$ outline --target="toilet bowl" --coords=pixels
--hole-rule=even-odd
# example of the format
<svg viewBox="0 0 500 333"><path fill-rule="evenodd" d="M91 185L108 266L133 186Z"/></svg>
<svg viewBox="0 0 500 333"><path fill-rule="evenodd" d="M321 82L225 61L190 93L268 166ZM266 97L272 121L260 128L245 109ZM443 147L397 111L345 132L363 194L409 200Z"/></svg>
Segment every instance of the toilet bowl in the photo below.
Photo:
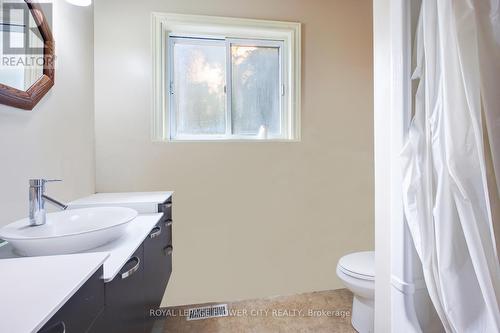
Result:
<svg viewBox="0 0 500 333"><path fill-rule="evenodd" d="M339 261L337 265L337 274L344 284L353 294L353 301L351 319L352 326L360 333L370 333L374 331L374 285L375 281L374 266L374 251L366 251L353 253L343 256Z"/></svg>

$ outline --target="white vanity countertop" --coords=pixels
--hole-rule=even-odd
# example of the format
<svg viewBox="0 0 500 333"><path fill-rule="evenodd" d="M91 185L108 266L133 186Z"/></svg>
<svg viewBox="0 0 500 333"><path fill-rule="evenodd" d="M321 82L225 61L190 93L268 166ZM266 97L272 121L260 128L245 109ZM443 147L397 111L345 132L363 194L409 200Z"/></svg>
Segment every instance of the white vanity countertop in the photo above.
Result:
<svg viewBox="0 0 500 333"><path fill-rule="evenodd" d="M72 209L79 208L84 208L100 206L117 206L135 209L140 214L158 213L158 204L164 203L169 198L173 195L173 192L167 191L159 191L157 192L132 192L110 193L98 193L82 198L76 200L69 203L68 207Z"/></svg>
<svg viewBox="0 0 500 333"><path fill-rule="evenodd" d="M92 276L108 257L109 253L85 253L78 254L36 257L28 257L0 260L0 270L1 274L0 285L0 332L37 332L87 280Z"/></svg>
<svg viewBox="0 0 500 333"><path fill-rule="evenodd" d="M148 235L151 230L164 214L157 213L155 214L145 214L139 215L128 224L125 235L114 241L103 246L85 251L84 253L105 253L108 258L104 263L103 268L103 275L102 279L106 282L111 281ZM0 264L6 258L17 258L22 259L26 258L15 253L10 243L0 247ZM79 254L69 254L68 257ZM46 258L44 257L29 257L32 258ZM4 300L0 293L0 297ZM4 283L2 278L1 283Z"/></svg>

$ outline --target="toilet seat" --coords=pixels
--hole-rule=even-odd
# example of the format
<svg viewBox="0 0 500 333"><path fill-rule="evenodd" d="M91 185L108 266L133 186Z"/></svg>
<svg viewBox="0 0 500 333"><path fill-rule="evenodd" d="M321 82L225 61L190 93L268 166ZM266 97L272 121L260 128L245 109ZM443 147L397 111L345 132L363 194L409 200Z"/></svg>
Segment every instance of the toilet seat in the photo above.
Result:
<svg viewBox="0 0 500 333"><path fill-rule="evenodd" d="M374 251L365 251L363 252L358 252L349 254L344 256L340 259L338 263L338 268L345 274L357 278L364 280L374 281L375 277L374 266Z"/></svg>

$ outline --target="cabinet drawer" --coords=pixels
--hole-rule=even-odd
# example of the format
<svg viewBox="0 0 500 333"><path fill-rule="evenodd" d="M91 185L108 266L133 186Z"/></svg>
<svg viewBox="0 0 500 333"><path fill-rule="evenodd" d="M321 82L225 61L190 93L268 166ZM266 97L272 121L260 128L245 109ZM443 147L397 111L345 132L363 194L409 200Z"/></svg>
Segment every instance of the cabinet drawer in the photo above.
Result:
<svg viewBox="0 0 500 333"><path fill-rule="evenodd" d="M73 333L86 332L95 320L104 309L105 299L104 283L101 279L103 272L102 265L84 284L56 313L38 333L46 333L69 332Z"/></svg>
<svg viewBox="0 0 500 333"><path fill-rule="evenodd" d="M166 202L158 205L158 212L163 213L164 213L165 218L170 219L172 219L172 200L170 197Z"/></svg>

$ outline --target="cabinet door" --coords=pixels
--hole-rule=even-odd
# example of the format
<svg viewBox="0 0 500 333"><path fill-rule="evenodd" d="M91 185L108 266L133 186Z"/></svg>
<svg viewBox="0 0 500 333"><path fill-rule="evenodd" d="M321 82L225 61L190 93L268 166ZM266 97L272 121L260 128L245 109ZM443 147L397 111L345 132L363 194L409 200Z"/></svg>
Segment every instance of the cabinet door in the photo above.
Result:
<svg viewBox="0 0 500 333"><path fill-rule="evenodd" d="M163 297L171 272L172 260L171 262L172 248L170 242L171 238L170 236L171 228L163 218L152 230L144 242L144 251L145 261L144 266L146 309L147 325L146 331L150 330L155 317L150 316L150 311L158 308Z"/></svg>
<svg viewBox="0 0 500 333"><path fill-rule="evenodd" d="M39 333L55 333L60 332L83 333L87 331L93 322L104 309L104 284L101 278L103 272L102 265L80 288L53 316L40 330Z"/></svg>
<svg viewBox="0 0 500 333"><path fill-rule="evenodd" d="M92 328L91 332L122 333L140 333L144 332L145 317L144 314L144 259L143 246L141 245L122 268L115 278L111 281L105 284L105 307L104 314Z"/></svg>

